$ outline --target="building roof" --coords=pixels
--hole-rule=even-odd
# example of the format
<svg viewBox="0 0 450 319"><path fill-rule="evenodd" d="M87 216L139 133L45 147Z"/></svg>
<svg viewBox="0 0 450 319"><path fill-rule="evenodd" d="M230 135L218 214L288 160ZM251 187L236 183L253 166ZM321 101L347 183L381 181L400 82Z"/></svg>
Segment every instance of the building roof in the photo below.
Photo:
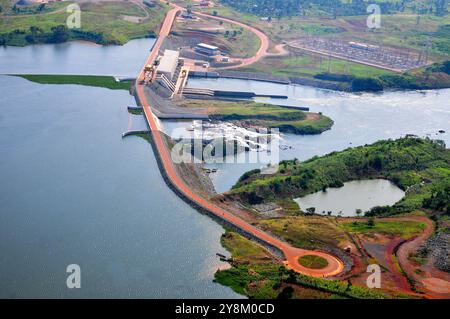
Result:
<svg viewBox="0 0 450 319"><path fill-rule="evenodd" d="M179 51L170 50L166 50L165 49L164 54L160 60L157 70L160 72L173 72L178 62L179 55Z"/></svg>
<svg viewBox="0 0 450 319"><path fill-rule="evenodd" d="M198 47L207 48L205 49L214 50L218 50L218 47L203 43L201 43L197 44Z"/></svg>

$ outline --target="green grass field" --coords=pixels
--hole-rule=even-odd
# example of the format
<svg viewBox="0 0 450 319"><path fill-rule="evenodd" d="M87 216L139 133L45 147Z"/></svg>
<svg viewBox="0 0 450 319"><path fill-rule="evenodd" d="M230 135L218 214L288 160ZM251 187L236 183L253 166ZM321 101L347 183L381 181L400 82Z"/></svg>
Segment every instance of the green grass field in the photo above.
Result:
<svg viewBox="0 0 450 319"><path fill-rule="evenodd" d="M319 249L325 247L339 247L339 245L347 240L347 238L343 230L335 224L329 218L317 216L297 216L293 217L288 217L263 220L259 222L259 226L279 236L296 247L301 248Z"/></svg>
<svg viewBox="0 0 450 319"><path fill-rule="evenodd" d="M391 236L396 236L401 237L406 239L419 234L424 230L426 226L424 223L413 221L387 221L375 220L375 225L371 227L365 221L357 222L341 222L340 225L347 231L352 233L373 234L377 233L386 235Z"/></svg>
<svg viewBox="0 0 450 319"><path fill-rule="evenodd" d="M303 266L307 268L316 269L322 269L328 266L328 262L326 259L319 256L313 255L305 255L298 258L298 262Z"/></svg>
<svg viewBox="0 0 450 319"><path fill-rule="evenodd" d="M153 36L158 33L160 25L168 9L167 5L159 4L157 1L155 8L141 7L129 2L107 2L85 3L81 5L81 28L71 30L69 40L79 39L83 39L95 41L101 44L123 44L132 39ZM27 45L26 36L31 34L30 27L36 27L41 29L43 34L51 32L51 28L60 25L65 25L69 15L64 8L71 3L69 2L51 4L58 6L59 10L50 13L36 14L1 15L0 24L0 37L3 36L6 40L6 44L11 45ZM122 15L139 17L142 21L127 21ZM82 33L91 33L92 39Z"/></svg>
<svg viewBox="0 0 450 319"><path fill-rule="evenodd" d="M76 75L36 75L14 75L28 80L36 83L45 84L73 84L80 85L97 87L101 87L116 90L129 90L131 82L116 82L114 77L108 76L98 76Z"/></svg>
<svg viewBox="0 0 450 319"><path fill-rule="evenodd" d="M216 101L190 100L182 104L186 107L199 108L207 108L209 114L212 119L228 121L239 120L245 120L246 122L256 126L271 128L278 128L280 132L296 134L318 134L331 128L333 122L329 117L316 113L305 112L291 108L285 108L275 105L263 103L258 103L251 101L228 102L222 101Z"/></svg>
<svg viewBox="0 0 450 319"><path fill-rule="evenodd" d="M261 72L283 77L306 77L313 78L313 77L323 73L329 73L341 75L350 75L356 77L375 77L388 74L394 74L393 72L365 65L342 60L324 57L316 55L312 55L304 53L297 53L293 56L274 58L267 58L247 67L239 69L239 70L250 72Z"/></svg>

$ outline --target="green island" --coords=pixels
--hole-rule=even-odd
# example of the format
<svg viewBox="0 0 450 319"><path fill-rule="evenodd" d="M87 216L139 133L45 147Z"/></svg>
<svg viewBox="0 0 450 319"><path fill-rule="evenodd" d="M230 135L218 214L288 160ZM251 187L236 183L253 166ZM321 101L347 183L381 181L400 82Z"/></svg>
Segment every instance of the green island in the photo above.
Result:
<svg viewBox="0 0 450 319"><path fill-rule="evenodd" d="M448 192L450 181L450 152L442 141L409 137L396 140L387 140L379 141L373 144L348 149L338 152L334 152L321 157L315 157L304 162L293 160L280 162L278 173L273 175L264 175L258 170L245 173L227 195L248 204L256 204L269 201L277 201L283 205L285 201L332 187L340 187L347 181L372 178L381 178L389 180L402 189L406 191L406 196L392 207L375 207L365 216L407 212L420 208L431 208L449 212L449 196Z"/></svg>
<svg viewBox="0 0 450 319"><path fill-rule="evenodd" d="M206 109L211 119L223 121L231 121L246 127L255 127L278 128L280 132L296 134L319 134L331 128L334 122L328 117L320 113L305 112L298 109L285 107L271 104L248 101L193 100L188 100L182 103L183 107Z"/></svg>
<svg viewBox="0 0 450 319"><path fill-rule="evenodd" d="M50 75L28 74L24 74L20 75L12 75L15 76L20 77L36 83L43 84L71 84L89 86L106 88L116 90L129 90L131 85L130 81L117 82L114 77L110 76L101 76L79 75Z"/></svg>
<svg viewBox="0 0 450 319"><path fill-rule="evenodd" d="M66 12L66 7L74 2L69 1L51 2L40 5L24 6L14 5L8 0L0 0L0 45L22 46L39 43L59 43L74 40L85 40L101 44L123 44L132 39L156 36L160 25L169 7L156 1L151 6L141 3L116 1L86 2L80 3L81 15L81 27L70 29L66 26L66 21L70 14Z"/></svg>

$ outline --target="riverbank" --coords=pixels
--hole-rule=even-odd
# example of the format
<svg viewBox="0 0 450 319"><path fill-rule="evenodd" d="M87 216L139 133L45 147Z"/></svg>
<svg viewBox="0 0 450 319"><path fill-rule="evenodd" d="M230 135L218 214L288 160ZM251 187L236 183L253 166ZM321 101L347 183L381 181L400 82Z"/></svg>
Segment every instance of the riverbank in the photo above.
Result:
<svg viewBox="0 0 450 319"><path fill-rule="evenodd" d="M114 90L129 90L131 86L131 81L125 81L117 82L114 77L110 76L100 76L78 75L55 75L33 74L11 74L11 76L21 77L35 83L44 84L71 84L106 88Z"/></svg>
<svg viewBox="0 0 450 319"><path fill-rule="evenodd" d="M149 37L155 37L159 31L159 27L168 9L167 5L155 1L152 7L134 2L104 1L92 3L84 2L79 4L82 12L82 19L81 28L67 29L66 20L68 16L66 9L70 2L44 4L49 7L55 7L54 11L46 12L21 13L21 11L13 11L6 7L0 14L0 45L19 46L24 46L32 44L53 43L61 43L76 40L84 40L104 45L122 45L133 39Z"/></svg>
<svg viewBox="0 0 450 319"><path fill-rule="evenodd" d="M319 134L332 128L333 122L330 118L320 113L305 112L295 108L263 103L258 103L251 101L228 101L206 100L187 100L179 104L183 107L204 110L212 120L227 121L231 122L236 125L250 129L265 128L277 128L281 132L302 135Z"/></svg>
<svg viewBox="0 0 450 319"><path fill-rule="evenodd" d="M360 66L362 70L359 75L354 75L339 73L327 72L326 70L309 74L305 74L301 66L290 62L282 65L282 59L266 58L253 65L245 68L218 72L220 77L280 83L297 84L338 91L353 92L374 92L386 90L426 90L450 88L450 61L439 62L432 65L403 73L397 73L380 70L380 72L364 72L365 66ZM296 59L294 56L289 59Z"/></svg>

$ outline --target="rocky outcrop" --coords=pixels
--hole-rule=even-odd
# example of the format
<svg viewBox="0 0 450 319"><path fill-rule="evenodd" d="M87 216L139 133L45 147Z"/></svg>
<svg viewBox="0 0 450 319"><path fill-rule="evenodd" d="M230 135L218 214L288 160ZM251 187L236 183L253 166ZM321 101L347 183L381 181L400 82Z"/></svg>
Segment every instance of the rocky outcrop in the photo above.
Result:
<svg viewBox="0 0 450 319"><path fill-rule="evenodd" d="M434 260L434 264L439 270L450 273L450 233L441 232L427 240L423 248L427 251L428 257L430 257Z"/></svg>

